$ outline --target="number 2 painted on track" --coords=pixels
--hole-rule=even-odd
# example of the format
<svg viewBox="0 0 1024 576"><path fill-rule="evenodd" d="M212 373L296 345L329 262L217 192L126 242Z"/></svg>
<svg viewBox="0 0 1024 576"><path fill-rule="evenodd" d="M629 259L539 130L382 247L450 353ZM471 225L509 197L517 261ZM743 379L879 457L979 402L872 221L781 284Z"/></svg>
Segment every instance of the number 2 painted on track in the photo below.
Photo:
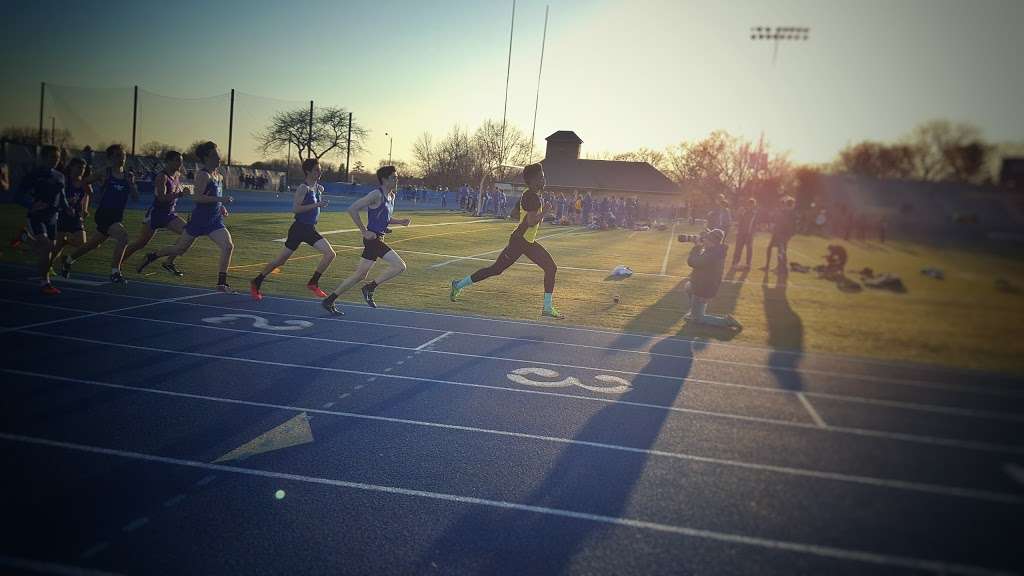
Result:
<svg viewBox="0 0 1024 576"><path fill-rule="evenodd" d="M628 392L632 387L628 381L616 376L602 374L595 376L595 380L612 385L606 386L598 386L585 384L575 377L571 376L558 380L548 380L538 381L528 377L535 376L552 379L561 377L558 372L546 368L532 367L525 367L514 370L506 377L513 382L524 385L537 387L554 388L577 386L593 392L614 394Z"/></svg>
<svg viewBox="0 0 1024 576"><path fill-rule="evenodd" d="M206 318L203 319L204 322L215 324L230 323L242 319L247 319L252 320L254 328L275 331L290 331L299 330L313 326L312 322L300 320L287 320L283 321L283 325L276 325L272 324L263 317L249 314L226 314L221 316Z"/></svg>

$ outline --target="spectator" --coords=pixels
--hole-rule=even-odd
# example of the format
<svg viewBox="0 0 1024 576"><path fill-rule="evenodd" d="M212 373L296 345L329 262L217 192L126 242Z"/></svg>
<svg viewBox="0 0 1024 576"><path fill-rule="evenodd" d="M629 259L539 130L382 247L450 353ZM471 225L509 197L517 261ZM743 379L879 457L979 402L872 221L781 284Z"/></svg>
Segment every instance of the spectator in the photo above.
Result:
<svg viewBox="0 0 1024 576"><path fill-rule="evenodd" d="M716 296L722 281L726 256L726 248L724 244L725 233L720 229L712 229L703 240L699 237L687 260L687 264L694 270L683 286L689 300L688 310L683 319L698 324L742 329L741 324L730 315L720 316L706 314L708 303Z"/></svg>
<svg viewBox="0 0 1024 576"><path fill-rule="evenodd" d="M783 275L788 272L787 246L796 229L796 221L795 202L792 197L787 196L782 199L782 208L777 214L772 227L772 236L767 251L766 266L761 270L770 270L772 252L773 248L778 248L778 274Z"/></svg>
<svg viewBox="0 0 1024 576"><path fill-rule="evenodd" d="M583 208L582 213L583 220L582 224L589 227L592 223L592 214L594 202L590 191L586 191L582 204Z"/></svg>
<svg viewBox="0 0 1024 576"><path fill-rule="evenodd" d="M729 202L723 194L719 194L716 200L716 206L708 214L706 227L709 229L719 229L727 234L732 222L732 216L729 207Z"/></svg>
<svg viewBox="0 0 1024 576"><path fill-rule="evenodd" d="M749 270L751 266L753 248L752 248L754 233L756 228L757 210L757 200L751 197L747 199L745 205L739 209L737 216L737 234L735 246L732 259L732 267L736 268L744 249L746 249L746 264L742 269Z"/></svg>
<svg viewBox="0 0 1024 576"><path fill-rule="evenodd" d="M441 201L441 205L442 209L448 208L447 207L447 196L448 192L447 188L442 188L440 191Z"/></svg>

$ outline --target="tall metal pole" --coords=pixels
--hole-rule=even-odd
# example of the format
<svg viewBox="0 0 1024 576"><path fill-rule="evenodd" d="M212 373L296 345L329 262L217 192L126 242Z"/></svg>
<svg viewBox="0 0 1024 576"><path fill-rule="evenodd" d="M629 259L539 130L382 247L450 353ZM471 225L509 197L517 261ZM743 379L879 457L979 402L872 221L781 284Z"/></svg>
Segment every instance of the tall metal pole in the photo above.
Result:
<svg viewBox="0 0 1024 576"><path fill-rule="evenodd" d="M136 144L137 116L138 94L138 88L137 84L134 88L133 109L132 141L131 148L131 155L134 159L135 154Z"/></svg>
<svg viewBox="0 0 1024 576"><path fill-rule="evenodd" d="M545 10L545 18L543 35L542 40L542 48L539 67L535 103L535 107L531 137L529 160L532 164L533 158L532 154L534 149L536 124L539 102L539 94L546 42L546 34L548 22L549 4Z"/></svg>
<svg viewBox="0 0 1024 576"><path fill-rule="evenodd" d="M231 88L230 96L229 119L229 131L227 163L230 167L232 160L233 123L233 116L235 96L235 90Z"/></svg>
<svg viewBox="0 0 1024 576"><path fill-rule="evenodd" d="M307 149L310 154L306 157L312 157L312 142L313 122L314 106L314 102L312 99L310 102L310 108L308 126L308 134Z"/></svg>
<svg viewBox="0 0 1024 576"><path fill-rule="evenodd" d="M512 50L514 31L514 23L516 4L516 0L513 0L512 15L510 30L510 36L507 69L505 95L502 126L499 147L499 153L502 157L498 159L498 165L504 163L505 158L504 141L506 125L508 93L510 81L510 73Z"/></svg>
<svg viewBox="0 0 1024 576"><path fill-rule="evenodd" d="M44 111L45 89L45 82L42 82L41 85L38 132L38 144L41 146L43 143L43 137L44 129L43 125L44 121Z"/></svg>
<svg viewBox="0 0 1024 576"><path fill-rule="evenodd" d="M51 145L55 145L55 117L51 116Z"/></svg>
<svg viewBox="0 0 1024 576"><path fill-rule="evenodd" d="M350 181L350 157L351 143L352 121L352 114L353 113L349 112L348 119L348 131L346 149L345 177L345 181L348 182Z"/></svg>

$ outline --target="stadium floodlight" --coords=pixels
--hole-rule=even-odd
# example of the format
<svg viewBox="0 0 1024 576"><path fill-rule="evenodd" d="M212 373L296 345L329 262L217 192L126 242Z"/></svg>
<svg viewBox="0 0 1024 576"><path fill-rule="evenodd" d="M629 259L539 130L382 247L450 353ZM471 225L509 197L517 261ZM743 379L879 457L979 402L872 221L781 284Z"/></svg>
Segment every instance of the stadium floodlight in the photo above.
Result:
<svg viewBox="0 0 1024 576"><path fill-rule="evenodd" d="M392 154L393 136L386 132L385 135L389 137L389 148L388 165L392 165Z"/></svg>
<svg viewBox="0 0 1024 576"><path fill-rule="evenodd" d="M779 43L785 41L805 41L809 40L810 32L810 27L786 26L779 27L763 26L754 26L750 28L750 39L753 41L771 41L773 44L773 58L772 63L775 64L777 58Z"/></svg>

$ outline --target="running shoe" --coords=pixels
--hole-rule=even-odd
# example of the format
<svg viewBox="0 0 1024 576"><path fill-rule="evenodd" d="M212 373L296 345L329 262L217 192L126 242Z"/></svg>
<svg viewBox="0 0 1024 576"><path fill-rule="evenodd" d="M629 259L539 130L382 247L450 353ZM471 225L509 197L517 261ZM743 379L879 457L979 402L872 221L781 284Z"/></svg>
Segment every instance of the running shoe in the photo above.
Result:
<svg viewBox="0 0 1024 576"><path fill-rule="evenodd" d="M258 302L262 300L263 296L258 285L257 285L255 281L250 281L250 294L253 300Z"/></svg>
<svg viewBox="0 0 1024 576"><path fill-rule="evenodd" d="M47 283L41 287L41 293L45 295L60 295L61 291L49 283Z"/></svg>
<svg viewBox="0 0 1024 576"><path fill-rule="evenodd" d="M326 298L327 294L315 283L307 283L307 289L311 291L315 295L320 298Z"/></svg>
<svg viewBox="0 0 1024 576"><path fill-rule="evenodd" d="M462 289L457 287L459 280L451 280L450 300L453 302L457 301L457 299L461 293Z"/></svg>
<svg viewBox="0 0 1024 576"><path fill-rule="evenodd" d="M541 315L555 319L562 319L565 317L553 306L549 309L545 309Z"/></svg>
<svg viewBox="0 0 1024 576"><path fill-rule="evenodd" d="M184 276L183 272L176 268L175 264L172 262L164 262L161 267L166 271L179 278Z"/></svg>
<svg viewBox="0 0 1024 576"><path fill-rule="evenodd" d="M156 252L151 252L146 254L143 260L137 267L137 273L141 273L145 268L153 262L158 259Z"/></svg>
<svg viewBox="0 0 1024 576"><path fill-rule="evenodd" d="M122 274L119 270L110 274L110 282L114 284L119 284L126 285L127 281Z"/></svg>
<svg viewBox="0 0 1024 576"><path fill-rule="evenodd" d="M223 284L218 284L215 289L219 292L224 293L231 293L233 292L229 285L225 283Z"/></svg>
<svg viewBox="0 0 1024 576"><path fill-rule="evenodd" d="M70 256L66 255L62 255L61 266L59 272L60 276L66 279L70 277L72 266Z"/></svg>
<svg viewBox="0 0 1024 576"><path fill-rule="evenodd" d="M342 316L345 314L341 309L337 308L334 301L329 301L328 299L324 299L321 303L322 307L326 310L331 314L337 316Z"/></svg>
<svg viewBox="0 0 1024 576"><path fill-rule="evenodd" d="M374 290L370 286L370 284L366 284L361 288L361 292L365 301L369 307L373 308L377 307L373 298Z"/></svg>

